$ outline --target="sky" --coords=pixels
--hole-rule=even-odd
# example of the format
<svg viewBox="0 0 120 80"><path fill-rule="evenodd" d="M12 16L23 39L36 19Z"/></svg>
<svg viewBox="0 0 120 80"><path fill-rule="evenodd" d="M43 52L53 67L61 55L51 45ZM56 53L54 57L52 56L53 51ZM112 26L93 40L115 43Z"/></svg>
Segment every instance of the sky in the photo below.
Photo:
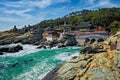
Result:
<svg viewBox="0 0 120 80"><path fill-rule="evenodd" d="M15 26L16 24L17 28L21 28L25 26L23 25L29 25L29 24L31 25L36 24L43 20L53 19L64 16L67 14L68 14L73 11L76 11L84 9L93 9L91 10L95 9L104 8L116 7L120 7L120 0L0 0L0 31L1 31L7 30L13 28L14 24Z"/></svg>

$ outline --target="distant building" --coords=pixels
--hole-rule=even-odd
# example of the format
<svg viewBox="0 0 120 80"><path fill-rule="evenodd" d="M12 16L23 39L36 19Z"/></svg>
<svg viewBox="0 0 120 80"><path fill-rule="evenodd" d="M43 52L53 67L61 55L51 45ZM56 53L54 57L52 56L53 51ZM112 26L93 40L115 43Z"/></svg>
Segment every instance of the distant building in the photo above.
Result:
<svg viewBox="0 0 120 80"><path fill-rule="evenodd" d="M90 26L91 26L90 22L80 22L80 24L75 27L76 30L83 31L90 31Z"/></svg>
<svg viewBox="0 0 120 80"><path fill-rule="evenodd" d="M58 33L55 31L44 31L42 34L43 38L46 38L48 40L46 41L51 41L57 38L58 37Z"/></svg>
<svg viewBox="0 0 120 80"><path fill-rule="evenodd" d="M105 28L100 26L95 28L94 27L94 32L105 32Z"/></svg>
<svg viewBox="0 0 120 80"><path fill-rule="evenodd" d="M36 30L31 29L30 32L31 35L35 37L41 37L41 33L43 33L38 29L34 29Z"/></svg>

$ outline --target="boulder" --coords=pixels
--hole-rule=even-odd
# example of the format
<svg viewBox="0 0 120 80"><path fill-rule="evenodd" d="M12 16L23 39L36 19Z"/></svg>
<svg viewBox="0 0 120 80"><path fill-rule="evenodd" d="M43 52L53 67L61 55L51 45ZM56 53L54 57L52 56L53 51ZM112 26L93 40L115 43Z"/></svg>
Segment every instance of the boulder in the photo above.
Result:
<svg viewBox="0 0 120 80"><path fill-rule="evenodd" d="M10 47L8 51L6 52L12 53L20 51L18 50L23 50L23 47L20 45L18 45L14 47Z"/></svg>
<svg viewBox="0 0 120 80"><path fill-rule="evenodd" d="M16 46L4 48L0 48L0 52L7 52L12 53L17 52L24 49L23 48L21 45L18 45Z"/></svg>
<svg viewBox="0 0 120 80"><path fill-rule="evenodd" d="M73 56L72 59L75 59L79 56Z"/></svg>
<svg viewBox="0 0 120 80"><path fill-rule="evenodd" d="M58 45L58 48L67 47L64 45Z"/></svg>
<svg viewBox="0 0 120 80"><path fill-rule="evenodd" d="M10 48L6 48L2 47L4 48L0 48L0 52L7 52L9 49Z"/></svg>
<svg viewBox="0 0 120 80"><path fill-rule="evenodd" d="M70 34L64 44L66 46L73 46L77 45L77 40L76 42L75 36L71 35Z"/></svg>
<svg viewBox="0 0 120 80"><path fill-rule="evenodd" d="M19 63L17 62L13 64L12 67L16 67Z"/></svg>
<svg viewBox="0 0 120 80"><path fill-rule="evenodd" d="M67 34L63 36L58 42L59 42L58 46L60 47L69 46L73 46L77 45L78 42L76 40L74 35L71 35Z"/></svg>
<svg viewBox="0 0 120 80"><path fill-rule="evenodd" d="M0 55L3 55L3 52L0 52Z"/></svg>
<svg viewBox="0 0 120 80"><path fill-rule="evenodd" d="M47 49L47 47L43 45L41 45L37 47L37 49L41 49L42 48Z"/></svg>

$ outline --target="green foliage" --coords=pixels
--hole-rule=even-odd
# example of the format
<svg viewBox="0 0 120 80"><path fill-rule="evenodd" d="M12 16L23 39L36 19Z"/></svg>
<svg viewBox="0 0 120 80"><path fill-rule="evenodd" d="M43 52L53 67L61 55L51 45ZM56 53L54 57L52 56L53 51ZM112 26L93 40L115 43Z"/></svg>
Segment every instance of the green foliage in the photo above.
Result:
<svg viewBox="0 0 120 80"><path fill-rule="evenodd" d="M111 30L115 31L119 31L120 29L120 21L115 21L111 23L109 27L110 27Z"/></svg>
<svg viewBox="0 0 120 80"><path fill-rule="evenodd" d="M61 18L46 20L42 21L39 23L33 26L35 28L42 28L51 27L59 29L57 28L65 29L63 28L67 26L60 26L64 24L65 21L69 26L70 27L76 26L77 25L82 21L90 21L93 26L95 25L104 26L105 28L109 28L109 26L112 22L116 21L120 21L120 8L101 8L103 9L93 10L85 10L73 12ZM111 29L113 29L112 27Z"/></svg>

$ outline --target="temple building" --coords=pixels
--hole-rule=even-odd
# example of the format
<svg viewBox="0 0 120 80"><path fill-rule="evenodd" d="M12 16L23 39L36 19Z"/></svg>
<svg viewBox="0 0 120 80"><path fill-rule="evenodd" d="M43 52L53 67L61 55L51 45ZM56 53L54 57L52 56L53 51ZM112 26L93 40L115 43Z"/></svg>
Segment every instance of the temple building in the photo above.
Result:
<svg viewBox="0 0 120 80"><path fill-rule="evenodd" d="M94 27L94 32L105 32L105 28L100 26L95 28Z"/></svg>
<svg viewBox="0 0 120 80"><path fill-rule="evenodd" d="M55 31L44 31L42 34L43 38L47 39L47 41L51 41L55 39L57 39L58 35L59 34Z"/></svg>
<svg viewBox="0 0 120 80"><path fill-rule="evenodd" d="M90 31L90 29L91 25L89 21L87 22L80 22L80 24L75 27L75 30L84 31Z"/></svg>

